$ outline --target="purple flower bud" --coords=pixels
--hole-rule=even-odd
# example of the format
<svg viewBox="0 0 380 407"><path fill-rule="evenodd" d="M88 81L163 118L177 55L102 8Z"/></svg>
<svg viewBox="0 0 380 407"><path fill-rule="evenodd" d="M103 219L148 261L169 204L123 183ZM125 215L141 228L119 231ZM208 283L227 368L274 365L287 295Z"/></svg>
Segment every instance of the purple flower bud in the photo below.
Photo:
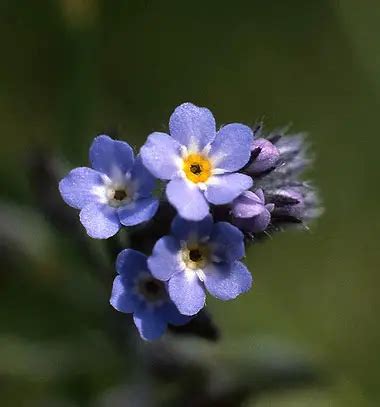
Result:
<svg viewBox="0 0 380 407"><path fill-rule="evenodd" d="M231 210L233 217L233 223L242 230L253 233L262 232L268 227L271 219L271 215L270 213L274 206L273 204L265 204L264 192L260 189L255 192L250 191L246 191L233 201Z"/></svg>
<svg viewBox="0 0 380 407"><path fill-rule="evenodd" d="M321 211L319 204L319 200L315 191L310 185L304 184L300 184L297 186L292 186L280 188L266 193L266 197L268 201L274 204L274 208L272 214L273 218L279 220L290 221L292 220L300 222L306 222L320 215Z"/></svg>
<svg viewBox="0 0 380 407"><path fill-rule="evenodd" d="M263 138L260 138L253 141L251 148L251 161L250 165L246 169L246 171L251 174L258 174L266 171L270 169L275 167L280 157L280 153L277 147L269 141Z"/></svg>

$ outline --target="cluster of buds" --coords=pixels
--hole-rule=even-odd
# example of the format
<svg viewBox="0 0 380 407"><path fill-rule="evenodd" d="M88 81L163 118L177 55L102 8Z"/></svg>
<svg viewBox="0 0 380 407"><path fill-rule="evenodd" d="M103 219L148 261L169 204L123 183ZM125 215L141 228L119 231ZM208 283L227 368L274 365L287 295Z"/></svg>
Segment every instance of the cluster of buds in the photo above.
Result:
<svg viewBox="0 0 380 407"><path fill-rule="evenodd" d="M250 161L241 172L251 175L254 180L255 189L245 192L232 203L232 222L247 234L253 238L262 236L262 233L269 234L293 226L297 226L306 229L310 221L320 216L322 210L317 192L312 183L302 180L303 172L312 164L312 159L309 155L305 134L288 135L284 129L264 136L262 125L258 125L254 130L255 138L252 144Z"/></svg>
<svg viewBox="0 0 380 407"><path fill-rule="evenodd" d="M91 167L74 168L59 184L60 193L67 204L80 210L80 220L90 237L100 239L112 238L124 226L132 235L139 236L139 248L124 248L118 255L116 261L117 276L114 280L110 303L118 311L132 314L142 339L151 340L161 337L169 326L185 326L205 307L207 293L223 301L230 300L248 291L252 285L252 275L242 261L248 246L259 238L290 225L305 225L320 213L317 196L312 186L301 179L302 172L310 164L303 136L285 136L280 132L263 137L261 125L253 129L240 123L228 124L217 130L214 117L208 109L186 103L177 107L169 119L170 134L155 132L151 134L136 156L128 143L102 135L95 138L90 149ZM156 189L157 180L161 181L164 188Z"/></svg>

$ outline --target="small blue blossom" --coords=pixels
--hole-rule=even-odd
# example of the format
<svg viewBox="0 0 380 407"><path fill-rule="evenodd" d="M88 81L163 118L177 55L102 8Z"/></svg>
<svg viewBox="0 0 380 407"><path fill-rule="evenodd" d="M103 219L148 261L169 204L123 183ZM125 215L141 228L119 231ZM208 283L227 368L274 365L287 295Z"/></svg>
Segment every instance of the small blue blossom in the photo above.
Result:
<svg viewBox="0 0 380 407"><path fill-rule="evenodd" d="M233 223L242 230L253 233L261 232L267 229L271 219L271 212L274 208L274 204L265 204L265 199L263 190L259 189L254 192L250 191L245 191L237 198L233 202L231 206L231 210L233 217Z"/></svg>
<svg viewBox="0 0 380 407"><path fill-rule="evenodd" d="M245 265L239 261L245 254L242 232L234 226L226 222L214 223L212 218L209 214L202 221L196 222L188 221L176 216L171 225L171 235L162 237L155 245L152 254L148 259L148 266L152 273L157 279L168 282L168 291L171 298L181 313L185 315L194 315L205 306L206 290L215 297L222 300L230 300L249 290L252 284L252 277Z"/></svg>
<svg viewBox="0 0 380 407"><path fill-rule="evenodd" d="M132 249L125 249L117 256L116 267L118 276L114 279L110 303L117 310L124 313L133 313L133 320L142 338L146 340L152 340L157 339L163 335L167 328L168 323L174 325L182 325L188 323L191 318L180 314L178 310L168 295L165 283L154 278L147 267L147 259L145 255Z"/></svg>
<svg viewBox="0 0 380 407"><path fill-rule="evenodd" d="M151 134L141 150L141 156L144 164L153 175L160 179L169 181L166 188L166 194L169 201L177 210L182 218L195 221L202 220L209 212L209 203L219 205L230 203L244 191L252 187L252 180L249 176L236 172L246 165L250 157L253 138L253 132L249 127L238 123L233 123L222 127L217 131L214 117L208 109L198 107L190 103L184 103L176 108L170 118L169 124L170 134L156 132Z"/></svg>
<svg viewBox="0 0 380 407"><path fill-rule="evenodd" d="M94 238L104 239L115 235L122 225L131 226L150 220L156 212L158 207L158 201L151 196L156 181L143 165L139 156L135 160L132 148L126 142L114 140L104 134L95 138L91 146L89 155L92 168L84 167L74 168L59 184L59 190L66 203L72 207L80 210L80 220L89 235Z"/></svg>

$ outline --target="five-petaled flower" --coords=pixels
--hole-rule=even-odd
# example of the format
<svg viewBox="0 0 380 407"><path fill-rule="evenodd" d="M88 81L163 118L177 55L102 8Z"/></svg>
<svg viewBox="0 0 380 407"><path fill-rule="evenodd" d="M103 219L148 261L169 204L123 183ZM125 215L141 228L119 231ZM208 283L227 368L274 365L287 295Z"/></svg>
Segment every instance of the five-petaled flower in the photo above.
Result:
<svg viewBox="0 0 380 407"><path fill-rule="evenodd" d="M152 197L152 191L156 181L143 165L139 156L135 160L132 148L126 142L114 140L104 134L95 138L91 146L89 155L92 168L82 167L73 169L59 184L60 193L67 204L80 210L80 220L86 229L89 236L96 238L108 238L116 234L122 225L131 226L150 220L156 212L158 207L158 200Z"/></svg>
<svg viewBox="0 0 380 407"><path fill-rule="evenodd" d="M168 295L165 283L154 278L147 267L147 259L145 255L132 249L126 249L119 253L116 263L116 269L118 274L114 280L110 302L113 307L117 310L124 313L133 313L133 320L142 338L146 340L152 340L157 339L164 334L168 324L177 325L182 325L188 323L191 317L180 314L178 310Z"/></svg>
<svg viewBox="0 0 380 407"><path fill-rule="evenodd" d="M197 222L184 220L178 216L173 220L171 227L171 235L165 236L158 240L154 247L152 255L148 259L148 266L154 276L161 281L167 281L169 296L183 315L194 315L204 307L206 294L205 289L216 298L223 300L230 300L249 290L252 284L252 276L243 263L239 261L244 255L244 245L242 232L234 226L226 222L220 222L214 223L212 218L210 214L201 221Z"/></svg>
<svg viewBox="0 0 380 407"><path fill-rule="evenodd" d="M156 132L151 134L145 144L141 149L141 156L144 164L151 173L156 177L163 180L169 180L166 189L166 194L169 201L177 210L182 218L195 221L202 220L209 212L209 203L219 205L230 203L244 191L252 187L252 178L244 174L237 173L248 161L250 157L253 138L253 132L249 127L238 123L233 123L222 127L217 131L214 117L208 109L198 107L190 103L184 103L176 108L170 118L169 124L170 134Z"/></svg>

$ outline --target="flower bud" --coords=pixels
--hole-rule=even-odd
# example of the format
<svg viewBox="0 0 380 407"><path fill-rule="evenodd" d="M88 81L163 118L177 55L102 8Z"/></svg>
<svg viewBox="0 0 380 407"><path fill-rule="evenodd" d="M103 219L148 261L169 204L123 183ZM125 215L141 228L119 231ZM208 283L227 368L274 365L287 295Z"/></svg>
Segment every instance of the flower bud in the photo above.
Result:
<svg viewBox="0 0 380 407"><path fill-rule="evenodd" d="M251 162L247 168L246 167L246 172L250 174L259 174L263 172L267 171L275 167L280 157L280 153L276 146L269 141L263 138L260 138L253 141L251 149Z"/></svg>
<svg viewBox="0 0 380 407"><path fill-rule="evenodd" d="M270 213L274 206L273 204L265 204L264 192L260 189L255 192L250 191L246 191L233 201L231 210L233 217L233 223L242 230L248 232L255 233L264 231L268 226L271 219L271 215Z"/></svg>
<svg viewBox="0 0 380 407"><path fill-rule="evenodd" d="M319 200L317 195L312 187L306 184L300 184L297 186L291 186L277 189L266 193L266 197L268 201L274 204L274 208L272 214L273 218L275 219L287 221L306 222L316 217L321 213L321 209L319 205Z"/></svg>

